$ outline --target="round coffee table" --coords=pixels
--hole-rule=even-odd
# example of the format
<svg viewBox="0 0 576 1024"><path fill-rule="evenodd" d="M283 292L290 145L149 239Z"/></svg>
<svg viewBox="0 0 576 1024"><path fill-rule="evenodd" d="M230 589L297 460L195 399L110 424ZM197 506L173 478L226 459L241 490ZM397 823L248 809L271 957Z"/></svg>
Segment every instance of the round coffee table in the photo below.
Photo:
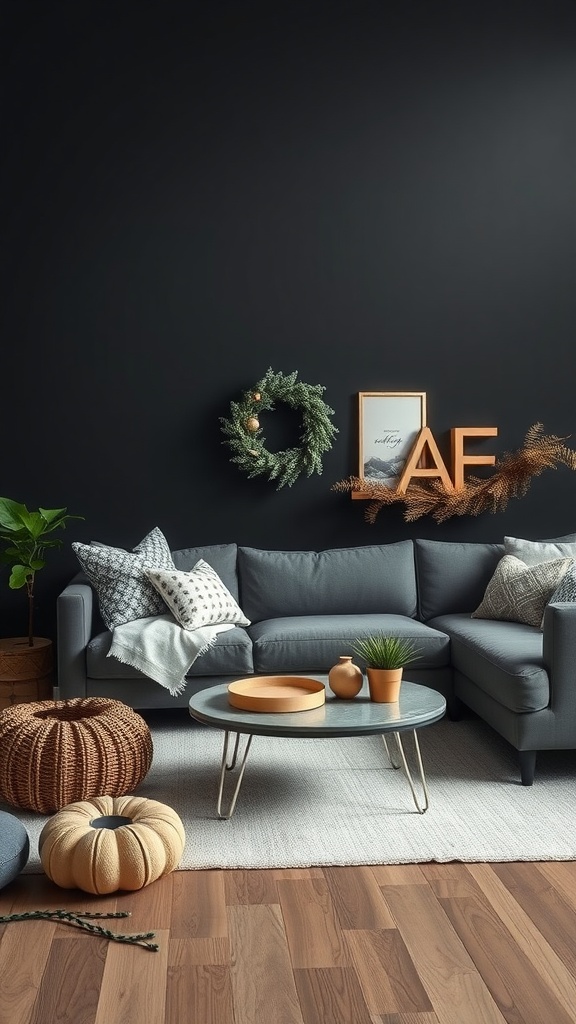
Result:
<svg viewBox="0 0 576 1024"><path fill-rule="evenodd" d="M440 720L446 712L446 700L440 693L428 687L403 680L399 701L392 704L375 703L370 700L366 683L358 696L350 700L337 699L327 688L325 704L308 711L278 713L254 712L233 708L228 701L228 683L206 688L193 695L189 702L189 712L192 718L207 725L224 730L224 737L217 805L217 816L228 820L233 814L240 789L252 740L255 735L302 738L356 736L380 734L392 766L404 770L418 814L424 813L429 807L429 797L416 730ZM412 734L424 802L419 799L399 733L407 731ZM222 806L226 774L238 766L238 775L227 811L223 811ZM399 764L393 757L387 742L387 733L394 738L399 758ZM235 734L234 749L230 760L228 754L231 734ZM239 756L241 735L246 737L243 753Z"/></svg>

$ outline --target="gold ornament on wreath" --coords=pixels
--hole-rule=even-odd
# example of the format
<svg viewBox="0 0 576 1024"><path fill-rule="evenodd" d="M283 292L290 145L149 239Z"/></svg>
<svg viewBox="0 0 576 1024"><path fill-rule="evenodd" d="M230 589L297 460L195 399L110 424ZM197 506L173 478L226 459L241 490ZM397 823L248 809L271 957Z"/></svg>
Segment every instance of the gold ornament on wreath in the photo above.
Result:
<svg viewBox="0 0 576 1024"><path fill-rule="evenodd" d="M334 411L323 400L324 386L311 385L297 380L297 371L284 375L269 368L263 378L252 388L246 391L239 402L231 401L229 418L220 417L221 429L227 439L222 444L227 444L233 453L230 461L234 463L251 478L261 475L276 483L276 489L292 485L301 474L322 473L322 457L331 447L338 431L331 421ZM299 446L276 452L268 452L259 417L263 411L273 411L277 402L283 402L289 407L300 412L302 417L302 427Z"/></svg>
<svg viewBox="0 0 576 1024"><path fill-rule="evenodd" d="M486 511L496 513L505 510L510 499L524 497L534 477L541 475L544 470L562 464L576 471L576 451L564 445L565 437L543 434L543 424L535 423L528 431L522 445L516 452L506 453L495 462L495 472L485 480L471 475L460 488L448 490L437 477L410 483L405 491L395 490L380 482L354 476L333 485L332 490L340 492L360 491L368 501L364 518L373 525L382 508L398 502L406 504L404 520L410 523L428 514L439 524L454 516L477 515Z"/></svg>

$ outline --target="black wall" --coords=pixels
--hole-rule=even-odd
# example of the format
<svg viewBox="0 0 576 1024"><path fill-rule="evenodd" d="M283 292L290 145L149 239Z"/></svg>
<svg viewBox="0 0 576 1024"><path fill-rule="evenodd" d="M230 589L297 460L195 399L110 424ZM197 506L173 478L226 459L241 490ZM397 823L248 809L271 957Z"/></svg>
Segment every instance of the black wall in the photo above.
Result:
<svg viewBox="0 0 576 1024"><path fill-rule="evenodd" d="M38 577L37 632L53 634L55 596L77 566L69 541L95 539L130 548L157 524L174 547L231 540L260 547L314 548L389 541L419 535L442 539L499 540L505 535L550 537L575 529L576 476L566 467L544 473L504 514L405 524L400 506L383 512L373 527L364 522L364 504L330 491L333 483L357 471L357 391L426 390L429 422L445 454L450 426L496 425L500 436L477 447L498 454L519 447L529 426L541 420L549 433L574 432L576 64L576 5L572 2L361 3L122 3L7 0L1 11L1 402L0 493L35 507L63 506L86 517L64 533L65 547ZM321 474L279 491L266 480L250 480L230 463L218 419L269 367L323 385L339 433ZM24 593L0 587L1 635L25 632ZM296 444L298 425L278 411L264 420L269 447Z"/></svg>

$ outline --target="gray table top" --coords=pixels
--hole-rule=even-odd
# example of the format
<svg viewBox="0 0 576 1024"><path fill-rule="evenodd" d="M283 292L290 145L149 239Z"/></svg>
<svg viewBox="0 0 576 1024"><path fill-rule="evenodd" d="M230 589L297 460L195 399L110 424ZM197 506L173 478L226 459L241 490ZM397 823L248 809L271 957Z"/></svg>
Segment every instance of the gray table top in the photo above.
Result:
<svg viewBox="0 0 576 1024"><path fill-rule="evenodd" d="M259 713L246 711L232 707L228 700L228 684L205 688L193 695L189 702L189 714L196 720L223 730L246 734L307 737L324 736L341 736L398 732L431 724L442 718L446 710L446 699L434 689L408 681L402 681L399 702L392 704L371 703L366 682L358 695L349 701L336 698L326 686L326 704L312 710L282 713Z"/></svg>

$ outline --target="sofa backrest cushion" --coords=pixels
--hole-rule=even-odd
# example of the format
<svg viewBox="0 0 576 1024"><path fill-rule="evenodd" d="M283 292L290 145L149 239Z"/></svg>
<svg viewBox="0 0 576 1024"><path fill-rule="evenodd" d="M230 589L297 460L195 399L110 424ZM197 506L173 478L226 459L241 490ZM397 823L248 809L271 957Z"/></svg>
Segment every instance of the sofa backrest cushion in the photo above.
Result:
<svg viewBox="0 0 576 1024"><path fill-rule="evenodd" d="M576 534L570 534L562 537L545 540L538 540L534 541L520 538L505 536L504 540L505 554L515 556L528 565L535 565L543 562L552 561L566 557L576 558Z"/></svg>
<svg viewBox="0 0 576 1024"><path fill-rule="evenodd" d="M442 614L473 612L483 599L485 591L504 552L504 544L471 542L465 543L417 539L414 540L419 603L419 616L424 622Z"/></svg>
<svg viewBox="0 0 576 1024"><path fill-rule="evenodd" d="M237 567L237 555L238 549L235 543L209 545L180 549L172 552L173 561L177 569L190 572L201 558L212 567L233 596L235 601L238 602L239 594Z"/></svg>
<svg viewBox="0 0 576 1024"><path fill-rule="evenodd" d="M239 546L238 551L238 564L240 583L240 604L248 618L254 622L283 616L304 615L382 613L399 614L416 617L417 603L413 541L407 540L391 544L310 551L265 550Z"/></svg>

